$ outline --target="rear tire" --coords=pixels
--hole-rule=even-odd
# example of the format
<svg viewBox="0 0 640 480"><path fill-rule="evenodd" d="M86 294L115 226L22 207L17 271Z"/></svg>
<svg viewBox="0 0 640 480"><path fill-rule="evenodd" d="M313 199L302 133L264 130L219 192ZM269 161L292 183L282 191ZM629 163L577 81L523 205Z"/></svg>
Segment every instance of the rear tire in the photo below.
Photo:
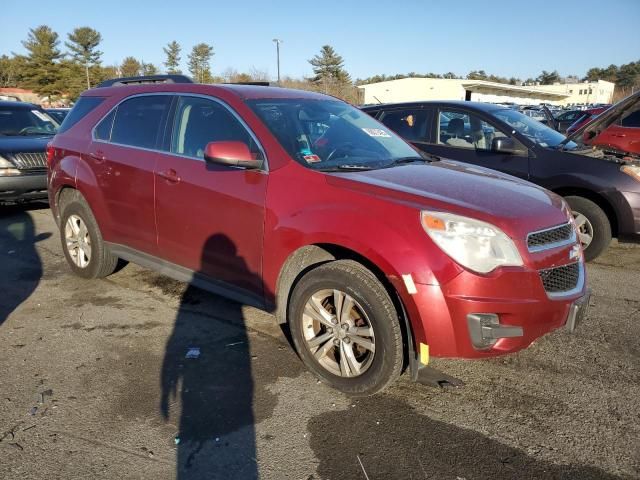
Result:
<svg viewBox="0 0 640 480"><path fill-rule="evenodd" d="M571 208L577 223L586 261L592 261L602 254L610 244L612 237L611 225L605 212L595 203L587 198L576 196L567 196L565 199Z"/></svg>
<svg viewBox="0 0 640 480"><path fill-rule="evenodd" d="M403 363L403 338L397 311L386 290L373 273L357 262L349 260L338 260L321 265L306 273L296 285L291 296L288 311L288 321L295 348L309 370L332 387L352 396L365 396L375 394L393 383L400 375Z"/></svg>
<svg viewBox="0 0 640 480"><path fill-rule="evenodd" d="M73 273L83 278L92 279L106 277L115 271L118 264L118 257L112 254L105 245L99 228L91 209L82 195L75 190L73 193L65 195L60 204L61 217L60 228L62 247L65 257Z"/></svg>

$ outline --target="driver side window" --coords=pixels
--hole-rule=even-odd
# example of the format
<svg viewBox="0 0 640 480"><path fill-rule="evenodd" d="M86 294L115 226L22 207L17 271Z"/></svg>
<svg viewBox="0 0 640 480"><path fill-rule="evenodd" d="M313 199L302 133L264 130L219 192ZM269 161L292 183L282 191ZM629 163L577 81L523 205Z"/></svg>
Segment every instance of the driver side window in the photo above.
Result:
<svg viewBox="0 0 640 480"><path fill-rule="evenodd" d="M437 135L438 143L452 147L479 150L491 150L493 139L506 136L492 125L472 114L446 110L440 110L439 114Z"/></svg>
<svg viewBox="0 0 640 480"><path fill-rule="evenodd" d="M225 107L214 101L205 98L181 96L178 101L175 115L173 132L171 144L171 152L180 155L197 158L204 158L204 151L207 143L219 141L239 141L246 144L255 159L262 159L262 153L253 138L246 129Z"/></svg>

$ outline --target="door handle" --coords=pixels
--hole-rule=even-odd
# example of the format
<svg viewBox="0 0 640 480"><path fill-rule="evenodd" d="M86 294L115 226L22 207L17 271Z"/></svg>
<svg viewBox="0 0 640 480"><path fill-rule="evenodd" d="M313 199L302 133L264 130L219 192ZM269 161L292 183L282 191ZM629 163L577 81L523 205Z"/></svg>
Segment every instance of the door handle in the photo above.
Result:
<svg viewBox="0 0 640 480"><path fill-rule="evenodd" d="M166 180L171 183L179 183L181 179L180 177L175 170L171 169L167 169L169 170L162 171L157 173L158 175Z"/></svg>
<svg viewBox="0 0 640 480"><path fill-rule="evenodd" d="M89 157L95 161L97 163L103 163L106 159L106 157L103 152L104 151L98 150L97 151L89 153Z"/></svg>
<svg viewBox="0 0 640 480"><path fill-rule="evenodd" d="M626 136L626 134L613 134L612 136L619 138L625 138Z"/></svg>

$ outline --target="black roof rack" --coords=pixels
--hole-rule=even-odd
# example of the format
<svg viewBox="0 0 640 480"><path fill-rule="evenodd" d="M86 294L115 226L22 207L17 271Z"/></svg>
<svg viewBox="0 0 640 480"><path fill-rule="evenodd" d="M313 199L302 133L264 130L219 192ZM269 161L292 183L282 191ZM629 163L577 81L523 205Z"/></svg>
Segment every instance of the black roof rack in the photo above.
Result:
<svg viewBox="0 0 640 480"><path fill-rule="evenodd" d="M117 78L106 80L98 84L96 88L142 84L155 83L194 83L192 79L184 75L178 75L172 74L170 75L154 75L130 77Z"/></svg>
<svg viewBox="0 0 640 480"><path fill-rule="evenodd" d="M249 81L247 82L224 82L224 84L235 85L241 85L260 86L272 86L271 82L267 81Z"/></svg>

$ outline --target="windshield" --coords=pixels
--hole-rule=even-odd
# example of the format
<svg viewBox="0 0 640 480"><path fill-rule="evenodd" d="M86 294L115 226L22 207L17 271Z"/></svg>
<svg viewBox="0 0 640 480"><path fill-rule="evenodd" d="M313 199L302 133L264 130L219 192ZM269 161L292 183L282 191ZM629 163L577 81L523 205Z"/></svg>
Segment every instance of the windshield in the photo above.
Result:
<svg viewBox="0 0 640 480"><path fill-rule="evenodd" d="M0 109L0 135L7 136L32 136L55 135L59 125L55 120L41 110L36 109L4 107Z"/></svg>
<svg viewBox="0 0 640 480"><path fill-rule="evenodd" d="M517 111L510 109L496 109L491 112L492 115L506 123L515 130L529 139L543 147L549 147L554 148L559 146L566 140L565 136L540 122ZM576 147L576 143L570 142L563 147L568 149L572 149Z"/></svg>
<svg viewBox="0 0 640 480"><path fill-rule="evenodd" d="M294 99L259 99L246 102L267 126L279 142L296 161L309 168L317 170L368 169L383 168L401 161L423 160L420 154L399 137L367 114L341 101L336 100Z"/></svg>

